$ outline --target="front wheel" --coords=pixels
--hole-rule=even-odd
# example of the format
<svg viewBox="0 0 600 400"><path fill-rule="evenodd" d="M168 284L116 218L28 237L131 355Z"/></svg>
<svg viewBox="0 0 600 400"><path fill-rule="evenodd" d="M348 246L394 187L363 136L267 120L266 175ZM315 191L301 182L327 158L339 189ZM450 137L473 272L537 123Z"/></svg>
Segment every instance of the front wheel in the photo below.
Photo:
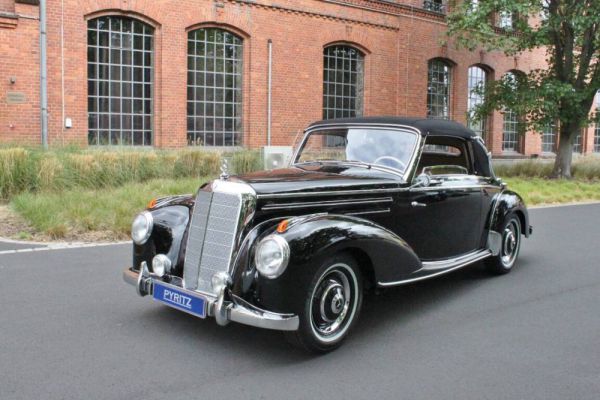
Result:
<svg viewBox="0 0 600 400"><path fill-rule="evenodd" d="M360 270L354 258L345 254L338 254L322 263L307 288L302 311L299 313L300 321L299 330L292 332L286 332L287 339L294 345L313 352L324 353L335 349L340 346L358 317L362 303L363 291L363 284Z"/></svg>
<svg viewBox="0 0 600 400"><path fill-rule="evenodd" d="M486 265L489 271L495 274L505 274L511 271L517 259L520 250L521 240L521 226L519 218L514 215L509 215L502 226L501 233L502 237L501 242L501 248L499 254L486 260Z"/></svg>

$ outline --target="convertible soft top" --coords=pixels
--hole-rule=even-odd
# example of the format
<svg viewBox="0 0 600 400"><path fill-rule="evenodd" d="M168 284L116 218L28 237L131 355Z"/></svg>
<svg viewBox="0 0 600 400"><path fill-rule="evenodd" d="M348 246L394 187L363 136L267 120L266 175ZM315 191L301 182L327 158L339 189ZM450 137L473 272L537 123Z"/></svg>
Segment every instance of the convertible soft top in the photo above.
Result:
<svg viewBox="0 0 600 400"><path fill-rule="evenodd" d="M476 137L475 132L456 122L447 120L435 119L430 119L419 117L374 116L376 117L363 117L322 120L311 124L309 128L317 126L333 126L341 124L370 124L401 125L410 126L416 128L426 135L435 136L454 136L468 139Z"/></svg>

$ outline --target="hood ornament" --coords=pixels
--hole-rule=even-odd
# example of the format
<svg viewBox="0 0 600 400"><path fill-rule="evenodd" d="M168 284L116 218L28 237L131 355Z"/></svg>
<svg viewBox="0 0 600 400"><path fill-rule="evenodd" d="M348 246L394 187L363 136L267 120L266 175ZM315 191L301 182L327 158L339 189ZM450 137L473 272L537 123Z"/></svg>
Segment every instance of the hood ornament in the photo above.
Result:
<svg viewBox="0 0 600 400"><path fill-rule="evenodd" d="M228 163L227 159L223 158L222 160L220 169L221 169L220 179L223 180L228 180L230 176L229 173Z"/></svg>

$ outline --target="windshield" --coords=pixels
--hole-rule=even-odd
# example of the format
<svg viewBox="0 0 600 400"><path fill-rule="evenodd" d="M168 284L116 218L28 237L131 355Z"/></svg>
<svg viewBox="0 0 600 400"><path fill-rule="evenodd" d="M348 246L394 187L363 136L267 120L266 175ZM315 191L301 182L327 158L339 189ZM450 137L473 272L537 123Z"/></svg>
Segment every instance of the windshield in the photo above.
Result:
<svg viewBox="0 0 600 400"><path fill-rule="evenodd" d="M354 162L363 163L396 169L401 172L405 171L409 163L417 142L417 134L407 131L402 131L380 128L352 128L348 129L336 129L316 131L310 133L304 140L301 148L295 161L297 164L313 162Z"/></svg>

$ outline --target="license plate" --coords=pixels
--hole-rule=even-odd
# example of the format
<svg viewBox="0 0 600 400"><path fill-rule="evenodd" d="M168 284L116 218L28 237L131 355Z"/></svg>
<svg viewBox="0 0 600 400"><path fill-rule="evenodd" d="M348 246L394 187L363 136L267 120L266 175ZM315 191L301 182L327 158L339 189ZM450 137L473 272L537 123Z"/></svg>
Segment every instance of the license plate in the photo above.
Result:
<svg viewBox="0 0 600 400"><path fill-rule="evenodd" d="M169 306L202 318L206 318L206 299L200 295L184 292L173 286L162 283L163 282L154 281L153 288L153 299Z"/></svg>

